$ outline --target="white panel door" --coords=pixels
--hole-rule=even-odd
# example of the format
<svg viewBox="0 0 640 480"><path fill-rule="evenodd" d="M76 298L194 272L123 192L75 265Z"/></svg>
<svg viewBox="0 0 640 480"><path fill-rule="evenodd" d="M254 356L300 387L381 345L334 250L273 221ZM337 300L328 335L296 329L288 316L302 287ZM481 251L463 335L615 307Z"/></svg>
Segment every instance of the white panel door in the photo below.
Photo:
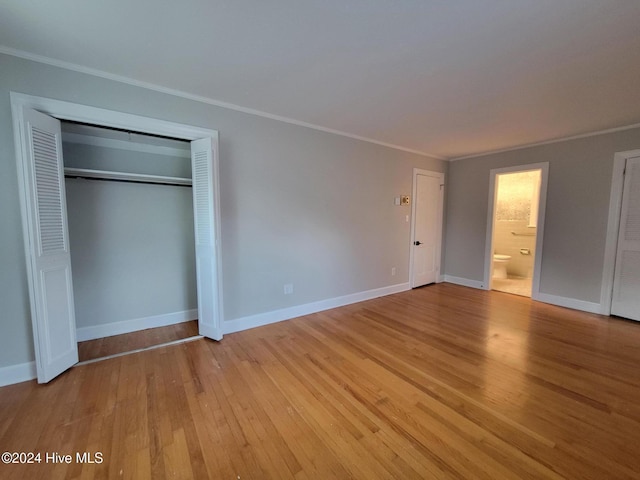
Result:
<svg viewBox="0 0 640 480"><path fill-rule="evenodd" d="M196 262L198 312L199 334L217 340L222 339L221 318L221 298L219 298L218 255L218 248L216 244L217 214L217 187L214 175L217 158L217 151L213 142L213 138L203 138L191 142L193 192Z"/></svg>
<svg viewBox="0 0 640 480"><path fill-rule="evenodd" d="M414 234L413 243L413 269L412 288L417 287L437 281L439 274L439 260L441 232L441 212L442 206L441 181L439 177L418 174L416 178Z"/></svg>
<svg viewBox="0 0 640 480"><path fill-rule="evenodd" d="M79 361L78 356L69 245L62 154L60 121L33 110L24 109L25 157L24 176L29 242L28 266L32 285L32 318L34 333L38 383L46 383Z"/></svg>
<svg viewBox="0 0 640 480"><path fill-rule="evenodd" d="M624 182L619 234L618 241L611 313L616 315L635 320L640 321L640 157L627 159Z"/></svg>

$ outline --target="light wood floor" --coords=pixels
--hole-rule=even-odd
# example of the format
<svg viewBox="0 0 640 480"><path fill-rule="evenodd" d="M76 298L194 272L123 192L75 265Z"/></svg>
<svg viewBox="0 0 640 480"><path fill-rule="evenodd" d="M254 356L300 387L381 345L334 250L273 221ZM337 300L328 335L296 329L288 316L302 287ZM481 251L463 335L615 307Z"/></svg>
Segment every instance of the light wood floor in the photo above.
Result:
<svg viewBox="0 0 640 480"><path fill-rule="evenodd" d="M0 465L0 478L105 478L328 479L332 478L583 479L640 479L640 324L546 305L518 296L440 284L227 336L219 343L205 339L76 367L44 387L29 382L0 389L0 451L71 453L102 452L105 462L98 465Z"/></svg>
<svg viewBox="0 0 640 480"><path fill-rule="evenodd" d="M78 350L80 362L106 357L113 355L150 347L188 338L198 335L198 324L197 320L161 327L143 330L126 334L118 335L86 341L78 342Z"/></svg>

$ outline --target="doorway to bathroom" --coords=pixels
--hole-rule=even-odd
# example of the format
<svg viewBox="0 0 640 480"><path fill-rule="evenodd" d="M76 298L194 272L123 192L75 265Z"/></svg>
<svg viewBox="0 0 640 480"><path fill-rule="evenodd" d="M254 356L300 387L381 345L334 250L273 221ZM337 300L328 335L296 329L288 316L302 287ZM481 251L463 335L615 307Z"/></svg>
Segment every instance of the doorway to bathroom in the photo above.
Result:
<svg viewBox="0 0 640 480"><path fill-rule="evenodd" d="M487 226L487 245L485 259L485 284L488 289L529 297L536 298L539 290L539 275L541 260L548 163L491 170L489 204Z"/></svg>

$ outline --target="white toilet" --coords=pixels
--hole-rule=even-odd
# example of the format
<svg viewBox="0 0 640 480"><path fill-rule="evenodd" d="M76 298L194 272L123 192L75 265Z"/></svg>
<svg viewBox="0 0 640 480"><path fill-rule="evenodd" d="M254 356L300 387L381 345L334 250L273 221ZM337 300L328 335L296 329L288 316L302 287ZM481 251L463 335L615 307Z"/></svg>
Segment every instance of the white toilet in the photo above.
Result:
<svg viewBox="0 0 640 480"><path fill-rule="evenodd" d="M494 254L493 257L493 278L500 279L507 279L507 265L511 257L510 255Z"/></svg>

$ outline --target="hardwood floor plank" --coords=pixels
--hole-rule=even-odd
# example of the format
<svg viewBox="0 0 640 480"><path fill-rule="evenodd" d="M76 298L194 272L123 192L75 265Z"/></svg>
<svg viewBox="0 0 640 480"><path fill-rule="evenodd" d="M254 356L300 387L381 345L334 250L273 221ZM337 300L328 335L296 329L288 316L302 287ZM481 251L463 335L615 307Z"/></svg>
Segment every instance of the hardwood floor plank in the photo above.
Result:
<svg viewBox="0 0 640 480"><path fill-rule="evenodd" d="M331 402L327 402L319 389L315 388L313 384L309 382L309 378L299 369L300 365L293 365L282 357L280 359L294 379L280 383L282 388L287 389L287 383L293 381L298 382L308 393L303 397L298 397L299 402L294 403L294 408L301 413L307 424L311 425L314 431L318 433L319 438L327 445L334 459L342 454L344 458L358 458L358 456L366 455L366 451L357 440L361 440L363 435ZM345 467L350 474L360 478L392 478L391 472L383 465L376 461L362 467L352 463L345 463ZM277 351L271 350L271 354L278 355Z"/></svg>
<svg viewBox="0 0 640 480"><path fill-rule="evenodd" d="M107 357L118 354L151 347L153 346L194 337L198 335L198 324L197 320L193 320L163 327L152 328L129 333L90 340L86 341L78 342L78 347L79 361L82 362Z"/></svg>
<svg viewBox="0 0 640 480"><path fill-rule="evenodd" d="M640 479L640 368L640 324L547 305L520 297L441 283L226 336L221 343L204 339L136 353L74 368L45 386L31 382L0 388L0 451L51 452L74 455L74 462L31 465L0 465L0 479L223 478L236 479L394 478L561 479ZM86 464L75 462L75 452L103 453L104 463ZM119 347L144 344L143 334L114 340ZM153 342L176 333L175 325L164 333L147 332ZM107 347L103 341L93 345L102 353Z"/></svg>
<svg viewBox="0 0 640 480"><path fill-rule="evenodd" d="M314 363L319 367L324 367L324 371L331 375L336 381L346 386L349 393L369 410L379 420L381 428L392 428L397 434L410 441L414 447L420 451L442 470L456 477L463 478L468 478L470 474L468 457L461 453L461 449L469 448L469 445L465 445L441 442L431 431L416 421L407 405L403 405L405 399L397 397L391 392L378 388L378 383L363 369L359 369L357 361L352 363L346 368L342 368L345 358L332 358L327 366L316 359ZM505 478L505 476L483 471L487 468L487 462L483 462L481 469L476 467L473 471L477 478ZM432 424L431 429L436 427ZM402 391L403 395L407 392Z"/></svg>

